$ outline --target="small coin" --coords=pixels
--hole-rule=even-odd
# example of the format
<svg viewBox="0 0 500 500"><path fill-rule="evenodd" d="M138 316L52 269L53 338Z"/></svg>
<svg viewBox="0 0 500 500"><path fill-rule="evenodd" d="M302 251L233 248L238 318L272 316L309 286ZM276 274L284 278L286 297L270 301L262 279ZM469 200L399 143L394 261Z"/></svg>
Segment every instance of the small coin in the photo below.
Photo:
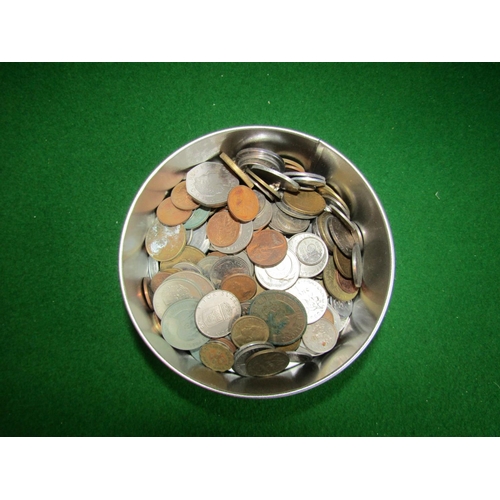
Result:
<svg viewBox="0 0 500 500"><path fill-rule="evenodd" d="M240 347L251 342L266 342L269 338L269 328L266 322L262 319L258 317L250 315L246 315L241 317L234 322L231 329L231 338L234 344L238 347Z"/></svg>
<svg viewBox="0 0 500 500"><path fill-rule="evenodd" d="M310 218L298 218L286 213L278 207L278 204L272 204L272 217L269 224L271 228L279 231L287 235L291 235L306 231L310 223Z"/></svg>
<svg viewBox="0 0 500 500"><path fill-rule="evenodd" d="M335 265L340 273L345 277L351 280L353 276L352 271L352 258L347 257L341 252L339 248L335 245L333 253L333 257Z"/></svg>
<svg viewBox="0 0 500 500"><path fill-rule="evenodd" d="M249 376L258 377L268 377L282 372L289 365L289 358L286 352L279 351L275 349L265 349L254 353L246 360L246 370Z"/></svg>
<svg viewBox="0 0 500 500"><path fill-rule="evenodd" d="M181 210L174 205L170 196L161 202L156 211L156 215L161 223L168 226L176 226L185 222L189 219L192 214L192 210Z"/></svg>
<svg viewBox="0 0 500 500"><path fill-rule="evenodd" d="M222 253L229 254L237 254L245 249L251 240L253 235L253 222L249 222L245 223L241 223L241 233L236 242L231 245L224 247L215 245L211 245L213 249Z"/></svg>
<svg viewBox="0 0 500 500"><path fill-rule="evenodd" d="M196 265L201 259L205 257L205 253L198 249L190 245L186 245L178 255L171 259L167 261L162 261L160 264L160 271L165 271L171 268L176 264L180 262L190 262Z"/></svg>
<svg viewBox="0 0 500 500"><path fill-rule="evenodd" d="M230 370L234 363L234 352L224 343L218 340L210 340L202 346L200 350L200 360L204 365L213 370L219 372L224 372Z"/></svg>
<svg viewBox="0 0 500 500"><path fill-rule="evenodd" d="M233 366L233 370L238 374L242 376L248 376L246 369L246 362L249 357L254 353L266 349L273 348L272 344L268 342L252 342L242 346L236 352Z"/></svg>
<svg viewBox="0 0 500 500"><path fill-rule="evenodd" d="M339 333L334 324L325 319L320 319L314 323L309 324L302 338L304 345L311 351L317 354L322 354L331 350L336 345L339 335Z"/></svg>
<svg viewBox="0 0 500 500"><path fill-rule="evenodd" d="M187 280L181 279L176 279L174 275L164 281L157 289L153 296L153 304L154 310L159 317L162 318L164 313L169 306L174 303L181 300L190 298L201 299L202 293L198 286Z"/></svg>
<svg viewBox="0 0 500 500"><path fill-rule="evenodd" d="M162 317L161 324L163 337L172 347L183 350L190 350L199 348L207 342L208 338L201 334L194 321L194 312L198 303L198 299L184 299L171 304L166 310Z"/></svg>
<svg viewBox="0 0 500 500"><path fill-rule="evenodd" d="M248 256L253 263L262 267L268 267L276 265L285 258L287 250L287 242L285 237L277 231L270 229L264 229L254 234L247 248L247 252Z"/></svg>
<svg viewBox="0 0 500 500"><path fill-rule="evenodd" d="M294 342L301 337L307 325L307 316L306 311L301 301L291 294L285 291L279 291L269 290L258 294L253 300L248 314L262 318L268 325L270 334L270 342L275 345L286 345Z"/></svg>
<svg viewBox="0 0 500 500"><path fill-rule="evenodd" d="M248 222L253 220L259 214L259 200L253 190L246 186L241 185L233 187L228 195L227 205L230 213L237 220L243 222Z"/></svg>
<svg viewBox="0 0 500 500"><path fill-rule="evenodd" d="M208 221L206 229L206 233L208 238L213 245L224 247L231 245L236 242L240 234L241 228L241 224L236 220L232 216L228 210L220 210L213 215Z"/></svg>
<svg viewBox="0 0 500 500"><path fill-rule="evenodd" d="M303 305L307 314L307 323L310 324L320 319L323 315L327 307L328 301L327 293L321 284L310 278L299 278L295 284L286 291L295 296Z"/></svg>
<svg viewBox="0 0 500 500"><path fill-rule="evenodd" d="M209 278L216 288L219 288L223 280L227 277L234 274L242 274L251 275L247 264L241 257L235 256L225 256L219 258L217 262L215 262L210 271Z"/></svg>
<svg viewBox="0 0 500 500"><path fill-rule="evenodd" d="M170 195L172 202L178 209L183 210L194 210L199 207L199 203L192 198L187 191L186 181L182 181L174 187Z"/></svg>
<svg viewBox="0 0 500 500"><path fill-rule="evenodd" d="M326 203L323 197L318 193L314 191L301 191L297 193L284 192L282 201L285 205L299 213L310 215L319 215L326 208Z"/></svg>
<svg viewBox="0 0 500 500"><path fill-rule="evenodd" d="M171 227L163 224L157 219L149 229L146 235L145 243L146 249L149 255L159 261L165 261L173 259L182 251L186 244L186 231L183 225L179 225Z"/></svg>
<svg viewBox="0 0 500 500"><path fill-rule="evenodd" d="M255 296L257 289L257 284L254 278L246 274L236 273L225 277L220 284L220 289L228 291L234 294L241 303L249 300Z"/></svg>
<svg viewBox="0 0 500 500"><path fill-rule="evenodd" d="M223 164L216 162L206 162L198 165L189 170L186 176L186 186L188 194L201 205L212 208L225 206L227 202L227 197L230 190L234 187L239 184L238 178Z"/></svg>
<svg viewBox="0 0 500 500"><path fill-rule="evenodd" d="M235 320L241 316L241 306L239 301L235 295L225 290L216 290L204 296L199 302L195 312L195 320L198 327L203 334L211 338L219 338L228 335Z"/></svg>

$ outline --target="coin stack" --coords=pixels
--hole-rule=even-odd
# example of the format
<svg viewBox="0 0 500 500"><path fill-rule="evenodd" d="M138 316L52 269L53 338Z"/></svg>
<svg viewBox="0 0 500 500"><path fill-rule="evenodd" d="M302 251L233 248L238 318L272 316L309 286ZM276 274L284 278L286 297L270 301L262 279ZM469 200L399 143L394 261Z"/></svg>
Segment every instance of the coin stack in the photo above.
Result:
<svg viewBox="0 0 500 500"><path fill-rule="evenodd" d="M254 147L242 149L232 158L223 152L211 160L192 167L181 182L168 192L156 210L156 217L145 238L145 247L149 257L148 275L142 279L142 292L146 305L151 309L156 332L175 349L188 352L202 364L217 372L231 371L246 377L270 377L298 363L309 362L333 349L350 318L352 307L363 281L363 237L359 225L351 219L350 209L336 186L328 184L323 176L307 171L299 161L267 149Z"/></svg>

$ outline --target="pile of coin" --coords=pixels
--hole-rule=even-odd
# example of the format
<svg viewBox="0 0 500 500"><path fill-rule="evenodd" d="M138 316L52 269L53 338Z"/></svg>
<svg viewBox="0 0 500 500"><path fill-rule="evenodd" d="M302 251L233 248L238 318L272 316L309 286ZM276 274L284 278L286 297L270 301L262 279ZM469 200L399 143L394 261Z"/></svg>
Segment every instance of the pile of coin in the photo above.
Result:
<svg viewBox="0 0 500 500"><path fill-rule="evenodd" d="M142 279L142 292L146 305L152 310L155 329L173 348L188 352L202 364L217 372L231 371L242 376L265 377L277 374L294 364L307 362L334 349L351 315L353 302L363 282L363 237L359 226L351 217L349 207L335 186L329 185L324 177L307 171L300 162L267 149L254 147L242 149L232 158L222 151L219 156L190 168L184 179L168 192L157 208L155 221L147 231L144 244L149 257L148 275Z"/></svg>

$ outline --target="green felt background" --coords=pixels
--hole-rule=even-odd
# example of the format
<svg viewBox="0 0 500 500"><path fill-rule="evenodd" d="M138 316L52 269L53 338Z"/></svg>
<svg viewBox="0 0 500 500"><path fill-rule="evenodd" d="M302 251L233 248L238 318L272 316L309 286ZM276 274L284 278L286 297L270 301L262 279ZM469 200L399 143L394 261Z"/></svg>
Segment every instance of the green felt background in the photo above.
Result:
<svg viewBox="0 0 500 500"><path fill-rule="evenodd" d="M4 64L0 66L1 244L0 435L13 436L498 436L500 428L500 334L498 330L499 229L497 192L500 181L500 64L249 64ZM382 327L364 354L341 375L313 390L292 397L262 401L236 399L212 393L187 382L169 370L141 343L124 308L118 278L118 245L125 217L135 194L151 171L174 150L203 134L229 127L258 124L296 129L330 142L356 164L378 193L392 226L396 252L396 278L392 300Z"/></svg>

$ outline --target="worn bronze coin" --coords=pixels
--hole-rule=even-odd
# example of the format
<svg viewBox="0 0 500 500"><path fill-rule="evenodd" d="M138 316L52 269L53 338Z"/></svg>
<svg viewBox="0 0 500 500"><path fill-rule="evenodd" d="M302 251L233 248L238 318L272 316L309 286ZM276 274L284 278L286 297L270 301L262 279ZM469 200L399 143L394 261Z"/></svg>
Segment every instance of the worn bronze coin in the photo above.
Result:
<svg viewBox="0 0 500 500"><path fill-rule="evenodd" d="M231 329L231 338L234 344L238 347L240 347L251 342L266 342L269 337L269 328L267 324L263 319L256 316L246 315L236 320Z"/></svg>
<svg viewBox="0 0 500 500"><path fill-rule="evenodd" d="M220 283L220 289L232 292L242 303L253 298L257 291L257 284L255 279L247 274L240 273L237 273L226 276Z"/></svg>
<svg viewBox="0 0 500 500"><path fill-rule="evenodd" d="M174 206L181 210L194 210L200 206L198 202L197 202L191 197L187 191L186 186L186 181L182 181L174 187L170 195L172 202Z"/></svg>
<svg viewBox="0 0 500 500"><path fill-rule="evenodd" d="M240 234L241 224L232 217L228 210L220 210L213 215L208 221L206 229L208 238L212 244L218 247L226 247L235 243Z"/></svg>
<svg viewBox="0 0 500 500"><path fill-rule="evenodd" d="M355 292L349 293L342 289L339 283L339 279L341 275L335 266L334 261L332 256L330 256L326 267L323 272L323 279L324 287L333 298L342 301L346 302L353 299L358 293L358 288Z"/></svg>
<svg viewBox="0 0 500 500"><path fill-rule="evenodd" d="M282 202L290 208L301 214L314 216L322 213L326 206L326 203L323 197L315 191L301 191L297 193L285 192L283 195Z"/></svg>
<svg viewBox="0 0 500 500"><path fill-rule="evenodd" d="M333 254L334 261L337 268L342 275L343 276L348 279L352 279L353 275L352 274L352 259L344 255L336 245L335 245L334 249Z"/></svg>
<svg viewBox="0 0 500 500"><path fill-rule="evenodd" d="M287 352L295 351L300 347L302 338L300 338L294 342L293 343L281 346L275 346L275 349L280 351Z"/></svg>
<svg viewBox="0 0 500 500"><path fill-rule="evenodd" d="M189 262L195 264L197 264L200 260L206 256L202 251L195 247L188 245L186 245L179 254L168 260L160 262L160 271L165 271L173 266L178 263L183 262Z"/></svg>
<svg viewBox="0 0 500 500"><path fill-rule="evenodd" d="M158 261L167 261L175 258L183 250L186 245L186 230L182 224L177 226L170 227L163 224L157 219L147 232L145 242L146 249L149 255Z"/></svg>
<svg viewBox="0 0 500 500"><path fill-rule="evenodd" d="M358 292L358 286L357 288L353 281L354 280L345 278L342 274L338 272L336 276L336 278L341 289L345 292L349 294L356 293Z"/></svg>
<svg viewBox="0 0 500 500"><path fill-rule="evenodd" d="M246 186L238 185L231 189L228 195L227 206L232 216L239 221L248 222L254 219L259 214L259 199L253 190Z"/></svg>
<svg viewBox="0 0 500 500"><path fill-rule="evenodd" d="M160 222L168 226L175 226L183 223L187 221L192 214L192 210L181 210L174 205L171 197L167 197L169 198L164 199L157 208L156 214Z"/></svg>
<svg viewBox="0 0 500 500"><path fill-rule="evenodd" d="M285 291L268 290L257 295L253 300L248 314L262 318L268 325L270 333L269 341L275 345L286 345L294 342L301 337L307 326L307 314L305 309L300 300L291 294Z"/></svg>
<svg viewBox="0 0 500 500"><path fill-rule="evenodd" d="M234 350L232 351L230 347L225 343L218 340L211 340L202 346L199 352L201 361L204 365L213 370L219 372L223 372L231 369L234 363Z"/></svg>
<svg viewBox="0 0 500 500"><path fill-rule="evenodd" d="M253 354L246 360L246 370L249 376L258 377L268 377L282 372L289 364L289 358L286 353L275 349L264 349Z"/></svg>
<svg viewBox="0 0 500 500"><path fill-rule="evenodd" d="M255 233L246 249L248 256L253 263L262 267L268 267L277 265L285 258L288 246L285 236L277 231L272 229L265 229Z"/></svg>

